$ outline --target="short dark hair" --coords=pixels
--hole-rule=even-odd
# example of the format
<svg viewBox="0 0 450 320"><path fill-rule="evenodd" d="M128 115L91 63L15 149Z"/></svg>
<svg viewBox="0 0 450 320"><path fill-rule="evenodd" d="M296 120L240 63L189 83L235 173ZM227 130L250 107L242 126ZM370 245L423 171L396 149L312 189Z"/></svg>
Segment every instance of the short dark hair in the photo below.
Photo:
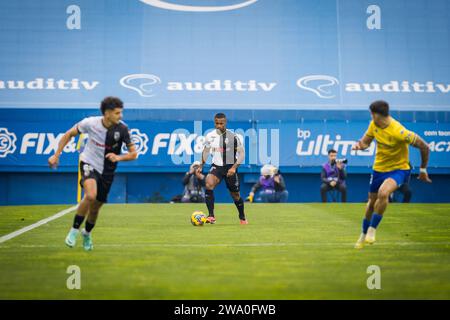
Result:
<svg viewBox="0 0 450 320"><path fill-rule="evenodd" d="M332 153L336 153L338 152L334 149L330 149L329 151L328 149L328 155Z"/></svg>
<svg viewBox="0 0 450 320"><path fill-rule="evenodd" d="M105 111L108 110L113 110L117 108L123 108L123 103L120 99L116 97L109 96L105 98L104 98L101 103L101 110L102 114L105 114Z"/></svg>
<svg viewBox="0 0 450 320"><path fill-rule="evenodd" d="M370 111L373 113L379 114L385 117L387 117L389 114L389 105L386 101L380 100L376 101L374 101L370 106Z"/></svg>
<svg viewBox="0 0 450 320"><path fill-rule="evenodd" d="M226 120L226 117L224 113L218 113L216 114L215 114L214 118L217 119L215 118L220 119L221 119L225 118Z"/></svg>

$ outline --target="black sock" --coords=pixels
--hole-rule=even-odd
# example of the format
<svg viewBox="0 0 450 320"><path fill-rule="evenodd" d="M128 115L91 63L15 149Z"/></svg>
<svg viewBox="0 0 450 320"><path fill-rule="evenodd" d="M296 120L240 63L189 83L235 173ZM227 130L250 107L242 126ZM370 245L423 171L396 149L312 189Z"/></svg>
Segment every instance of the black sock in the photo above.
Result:
<svg viewBox="0 0 450 320"><path fill-rule="evenodd" d="M209 215L209 216L214 217L214 195L213 190L206 190L205 193L205 201L208 209Z"/></svg>
<svg viewBox="0 0 450 320"><path fill-rule="evenodd" d="M245 220L244 206L244 202L242 198L242 197L238 199L240 200L234 201L234 202L239 212L239 217L241 220Z"/></svg>
<svg viewBox="0 0 450 320"><path fill-rule="evenodd" d="M78 215L76 214L74 218L73 227L75 229L79 229L81 224L83 223L85 217L83 216Z"/></svg>
<svg viewBox="0 0 450 320"><path fill-rule="evenodd" d="M88 221L86 221L85 226L86 233L87 232L92 232L90 231L94 228L95 224L93 224Z"/></svg>

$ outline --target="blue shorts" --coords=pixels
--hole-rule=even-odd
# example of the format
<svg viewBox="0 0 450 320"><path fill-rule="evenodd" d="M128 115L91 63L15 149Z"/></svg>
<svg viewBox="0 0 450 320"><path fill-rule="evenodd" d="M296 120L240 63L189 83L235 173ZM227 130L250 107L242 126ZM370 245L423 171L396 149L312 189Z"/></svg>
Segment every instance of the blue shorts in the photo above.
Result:
<svg viewBox="0 0 450 320"><path fill-rule="evenodd" d="M394 179L397 183L398 188L399 187L403 184L409 182L411 170L397 170L386 172L379 172L374 170L372 174L370 179L370 183L369 192L372 193L377 193L379 189L382 184L386 179L390 178Z"/></svg>

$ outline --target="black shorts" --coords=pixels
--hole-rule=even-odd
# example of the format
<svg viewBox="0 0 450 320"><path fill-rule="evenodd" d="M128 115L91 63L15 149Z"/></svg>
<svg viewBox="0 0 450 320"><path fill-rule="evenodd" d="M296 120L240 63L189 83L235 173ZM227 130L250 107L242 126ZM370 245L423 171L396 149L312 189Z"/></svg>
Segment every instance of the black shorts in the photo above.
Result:
<svg viewBox="0 0 450 320"><path fill-rule="evenodd" d="M227 177L227 173L228 171L232 166L233 165L219 166L212 164L209 173L215 176L221 181L225 178L226 185L229 191L232 192L239 192L240 190L240 184L237 172L233 175L229 177Z"/></svg>
<svg viewBox="0 0 450 320"><path fill-rule="evenodd" d="M113 181L114 175L102 175L97 171L90 165L84 162L80 161L80 169L81 177L80 184L83 188L84 181L88 179L94 179L97 184L97 193L96 200L103 203L107 203L107 198Z"/></svg>

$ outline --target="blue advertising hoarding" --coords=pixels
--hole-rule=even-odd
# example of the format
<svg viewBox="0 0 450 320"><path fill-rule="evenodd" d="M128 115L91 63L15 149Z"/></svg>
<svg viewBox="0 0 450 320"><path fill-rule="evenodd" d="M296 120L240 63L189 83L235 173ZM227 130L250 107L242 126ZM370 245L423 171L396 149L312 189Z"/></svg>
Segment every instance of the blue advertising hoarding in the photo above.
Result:
<svg viewBox="0 0 450 320"><path fill-rule="evenodd" d="M366 0L210 0L81 0L75 1L43 0L0 1L0 39L2 46L0 53L0 108L93 108L106 95L118 95L132 108L196 108L209 109L218 106L230 109L366 109L369 102L383 97L397 110L450 110L450 2L446 0L379 0L375 2Z"/></svg>
<svg viewBox="0 0 450 320"><path fill-rule="evenodd" d="M269 163L295 171L307 167L317 167L327 160L327 151L332 148L338 151L338 157L347 159L352 167L370 168L375 154L375 143L366 151L353 152L350 147L361 138L367 128L367 122L326 122L322 121L290 122L267 122L254 123L246 122L231 122L229 128L238 134L246 148L246 159L240 171L244 172L259 167L264 164ZM200 160L205 135L214 127L212 121L129 121L128 124L139 154L137 161L121 163L120 168L126 171L138 171L142 172L160 170L176 171L183 170L195 160ZM53 122L8 122L0 121L0 171L9 171L14 170L43 171L47 170L47 159L56 150L58 141L66 130L75 124L67 121ZM450 123L403 123L406 127L420 135L429 143L431 152L429 168L449 168L448 158L450 153ZM78 140L74 139L65 147L61 162L61 168L74 172L77 168L78 154L76 147ZM419 151L411 147L410 158L414 166L420 165L420 156Z"/></svg>

